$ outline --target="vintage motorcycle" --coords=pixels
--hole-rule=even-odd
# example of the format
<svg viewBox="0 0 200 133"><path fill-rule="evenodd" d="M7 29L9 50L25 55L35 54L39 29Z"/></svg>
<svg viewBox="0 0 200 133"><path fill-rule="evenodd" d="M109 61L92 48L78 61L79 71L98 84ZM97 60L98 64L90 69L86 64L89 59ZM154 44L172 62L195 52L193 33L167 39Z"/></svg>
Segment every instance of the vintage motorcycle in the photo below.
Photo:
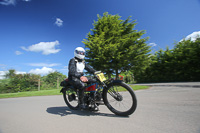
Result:
<svg viewBox="0 0 200 133"><path fill-rule="evenodd" d="M87 108L92 110L93 109L97 106L102 105L106 105L109 110L115 114L121 116L126 116L130 115L136 110L137 104L137 99L135 94L132 88L121 80L107 79L106 79L104 75L101 71L98 71L94 73L94 78L95 78L97 82L93 83L89 83L86 88L84 94L84 103L86 104ZM70 109L76 110L79 109L78 94L76 93L78 93L77 89L72 86L69 82L68 80L63 80L60 85L63 87L60 92L63 93L64 100L67 105Z"/></svg>

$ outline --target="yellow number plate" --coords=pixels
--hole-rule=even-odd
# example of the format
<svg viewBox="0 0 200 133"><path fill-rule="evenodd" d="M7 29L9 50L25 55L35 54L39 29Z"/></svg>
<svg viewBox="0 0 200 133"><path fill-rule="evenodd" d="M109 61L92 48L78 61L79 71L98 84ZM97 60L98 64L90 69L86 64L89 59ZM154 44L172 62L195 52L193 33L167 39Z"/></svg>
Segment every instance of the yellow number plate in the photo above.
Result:
<svg viewBox="0 0 200 133"><path fill-rule="evenodd" d="M103 73L99 73L101 74L97 74L98 77L101 82L105 81L106 79Z"/></svg>

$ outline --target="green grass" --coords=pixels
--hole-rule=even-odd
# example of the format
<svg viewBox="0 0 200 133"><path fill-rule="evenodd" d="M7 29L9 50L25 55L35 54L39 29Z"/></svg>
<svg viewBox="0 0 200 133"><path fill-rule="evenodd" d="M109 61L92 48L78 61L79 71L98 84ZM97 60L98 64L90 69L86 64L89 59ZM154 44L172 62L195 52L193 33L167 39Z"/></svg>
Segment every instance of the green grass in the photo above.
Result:
<svg viewBox="0 0 200 133"><path fill-rule="evenodd" d="M131 86L134 91L144 89L148 89L150 87L148 86L144 86L134 85L130 85L130 88ZM118 86L117 89L119 92L121 91L125 91L127 90L122 87Z"/></svg>
<svg viewBox="0 0 200 133"><path fill-rule="evenodd" d="M133 89L133 90L137 91L135 90L147 89L151 86L144 86L134 85L130 85Z"/></svg>
<svg viewBox="0 0 200 133"><path fill-rule="evenodd" d="M54 89L52 90L48 90L34 91L25 92L11 93L0 94L0 98L9 98L20 97L24 97L37 96L41 96L56 95L61 95L60 90L58 89Z"/></svg>
<svg viewBox="0 0 200 133"><path fill-rule="evenodd" d="M47 90L35 91L24 92L12 93L0 94L0 98L8 98L23 97L37 96L41 96L56 95L60 95L63 93L60 93L60 89L55 89L51 90ZM134 90L148 89L150 87L148 86L142 86L134 85L130 85L133 89ZM121 91L123 91L122 89Z"/></svg>

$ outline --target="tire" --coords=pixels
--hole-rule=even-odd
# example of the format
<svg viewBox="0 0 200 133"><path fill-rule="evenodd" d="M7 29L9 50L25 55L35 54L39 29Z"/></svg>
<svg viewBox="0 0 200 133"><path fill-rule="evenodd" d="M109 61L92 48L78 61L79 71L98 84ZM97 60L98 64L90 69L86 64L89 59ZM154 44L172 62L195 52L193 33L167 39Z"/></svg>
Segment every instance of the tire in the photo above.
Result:
<svg viewBox="0 0 200 133"><path fill-rule="evenodd" d="M65 102L70 109L77 110L79 106L78 101L78 97L76 91L73 91L75 90L71 88L67 88L67 89L63 91L63 97Z"/></svg>
<svg viewBox="0 0 200 133"><path fill-rule="evenodd" d="M114 82L107 86L109 87L105 89L103 93L103 99L105 104L111 112L112 112L117 115L122 116L126 116L130 115L136 110L137 104L137 99L135 94L132 88L123 82Z"/></svg>

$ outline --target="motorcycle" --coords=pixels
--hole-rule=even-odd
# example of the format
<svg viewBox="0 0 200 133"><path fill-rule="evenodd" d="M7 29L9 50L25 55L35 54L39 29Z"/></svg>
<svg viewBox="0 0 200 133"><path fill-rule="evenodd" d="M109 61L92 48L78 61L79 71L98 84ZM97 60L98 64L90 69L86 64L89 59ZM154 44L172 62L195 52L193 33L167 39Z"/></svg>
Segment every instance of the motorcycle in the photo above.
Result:
<svg viewBox="0 0 200 133"><path fill-rule="evenodd" d="M127 116L132 114L136 110L137 104L137 99L135 94L132 88L127 84L122 81L123 80L106 79L104 75L101 71L98 71L94 73L94 78L96 79L96 83L89 83L86 88L84 94L84 103L86 104L87 108L92 110L97 106L102 105L106 105L109 110L115 114L121 116ZM60 91L63 95L64 100L67 105L70 109L77 110L79 109L78 90L70 84L68 80L63 80L60 85L63 87Z"/></svg>

